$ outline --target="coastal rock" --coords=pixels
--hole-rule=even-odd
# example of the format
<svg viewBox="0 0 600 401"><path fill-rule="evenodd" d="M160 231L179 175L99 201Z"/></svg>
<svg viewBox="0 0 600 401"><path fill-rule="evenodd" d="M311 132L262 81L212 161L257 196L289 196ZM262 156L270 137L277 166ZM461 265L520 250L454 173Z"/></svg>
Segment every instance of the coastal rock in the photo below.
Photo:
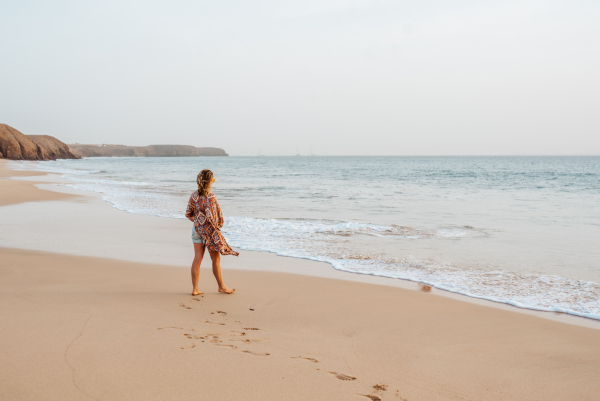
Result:
<svg viewBox="0 0 600 401"><path fill-rule="evenodd" d="M45 160L68 159L76 159L80 158L64 143L54 137L45 135L35 135L29 136L25 135L11 126L4 124L0 124L0 158L4 158L16 160Z"/></svg>
<svg viewBox="0 0 600 401"><path fill-rule="evenodd" d="M140 151L139 147L130 147L122 145L115 145L71 144L69 145L74 152L82 157L125 157L146 156Z"/></svg>
<svg viewBox="0 0 600 401"><path fill-rule="evenodd" d="M146 152L148 157L182 157L197 156L197 151L195 147L186 145L151 145L144 148Z"/></svg>
<svg viewBox="0 0 600 401"><path fill-rule="evenodd" d="M6 124L0 124L0 152L3 158L15 160L50 160L51 158L44 149L21 132Z"/></svg>
<svg viewBox="0 0 600 401"><path fill-rule="evenodd" d="M229 156L224 150L219 148L197 148L193 146L183 145L160 145L138 146L113 145L109 144L96 145L94 144L72 144L69 145L74 152L82 157L184 157L207 156Z"/></svg>
<svg viewBox="0 0 600 401"><path fill-rule="evenodd" d="M53 160L58 159L80 159L81 157L74 153L70 147L66 144L52 136L46 135L28 135L27 137L42 148L47 154L49 158Z"/></svg>
<svg viewBox="0 0 600 401"><path fill-rule="evenodd" d="M220 148L208 147L197 147L197 156L228 156L228 155L224 150Z"/></svg>

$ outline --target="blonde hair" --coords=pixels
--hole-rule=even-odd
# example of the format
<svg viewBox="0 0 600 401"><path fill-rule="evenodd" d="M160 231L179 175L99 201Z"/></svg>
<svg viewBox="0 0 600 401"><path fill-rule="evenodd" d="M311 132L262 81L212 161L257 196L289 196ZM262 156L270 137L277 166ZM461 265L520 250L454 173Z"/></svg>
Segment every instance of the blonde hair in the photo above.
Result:
<svg viewBox="0 0 600 401"><path fill-rule="evenodd" d="M198 192L199 196L207 196L210 192L212 183L214 176L212 170L205 169L200 172L197 177Z"/></svg>

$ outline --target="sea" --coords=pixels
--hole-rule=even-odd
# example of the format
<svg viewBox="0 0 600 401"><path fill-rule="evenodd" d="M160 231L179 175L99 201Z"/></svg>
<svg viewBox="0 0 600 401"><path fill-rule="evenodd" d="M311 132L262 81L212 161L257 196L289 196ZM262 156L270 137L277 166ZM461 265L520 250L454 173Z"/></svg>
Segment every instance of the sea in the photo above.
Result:
<svg viewBox="0 0 600 401"><path fill-rule="evenodd" d="M234 248L270 252L286 256L326 262L331 268L348 272L412 281L451 292L526 308L600 319L600 157L452 157L373 157L343 156L229 157L152 158L98 158L18 163L19 168L58 173L71 182L64 186L103 194L103 199L124 212L159 216L166 219L183 219L189 195L196 189L196 175L203 169L212 169L216 179L213 189L225 215L224 235Z"/></svg>

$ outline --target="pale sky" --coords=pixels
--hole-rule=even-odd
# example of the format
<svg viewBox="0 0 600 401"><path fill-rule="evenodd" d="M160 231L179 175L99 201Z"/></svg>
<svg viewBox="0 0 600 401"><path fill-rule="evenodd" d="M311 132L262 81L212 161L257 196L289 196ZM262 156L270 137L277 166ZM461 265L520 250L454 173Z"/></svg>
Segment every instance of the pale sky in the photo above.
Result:
<svg viewBox="0 0 600 401"><path fill-rule="evenodd" d="M59 1L0 0L0 123L6 123L27 134L48 134L68 143L112 143L132 145L183 144L224 148L230 155L276 155L307 154L311 145L317 155L396 155L589 154L600 155L600 0L489 1L453 0L398 1L285 0L171 1Z"/></svg>

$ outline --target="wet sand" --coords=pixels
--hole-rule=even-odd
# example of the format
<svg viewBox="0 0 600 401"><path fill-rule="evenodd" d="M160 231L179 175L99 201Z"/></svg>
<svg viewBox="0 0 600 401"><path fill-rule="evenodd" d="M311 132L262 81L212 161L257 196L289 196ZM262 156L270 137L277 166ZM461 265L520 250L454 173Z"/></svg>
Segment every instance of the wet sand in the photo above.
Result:
<svg viewBox="0 0 600 401"><path fill-rule="evenodd" d="M205 296L191 297L188 265L192 254L186 222L123 213L94 198L36 188L45 178L33 176L24 181L0 179L0 217L0 340L3 362L0 366L0 399L179 400L183 399L314 400L380 399L385 400L595 400L600 392L600 330L550 320L512 310L491 307L450 297L388 285L348 280L291 273L324 269L328 265L256 252L242 252L239 258L223 257L225 283L238 291L232 296L217 294L213 276L204 261L201 273L201 287ZM1 176L19 175L6 170L0 160ZM55 219L63 214L62 225Z"/></svg>

